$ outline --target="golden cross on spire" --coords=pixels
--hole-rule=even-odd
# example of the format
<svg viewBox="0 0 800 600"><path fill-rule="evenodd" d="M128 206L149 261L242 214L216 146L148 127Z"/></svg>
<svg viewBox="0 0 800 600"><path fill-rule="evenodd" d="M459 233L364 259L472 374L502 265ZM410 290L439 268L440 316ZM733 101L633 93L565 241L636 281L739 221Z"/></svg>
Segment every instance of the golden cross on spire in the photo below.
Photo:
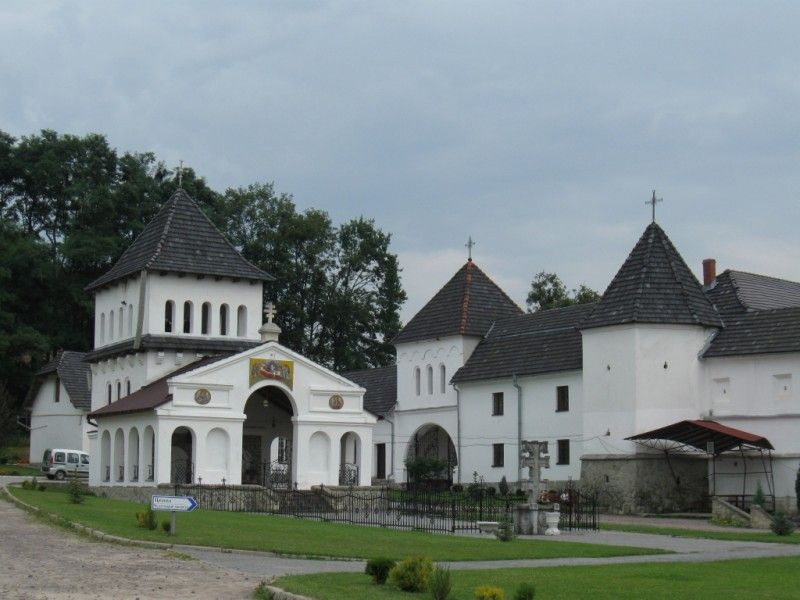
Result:
<svg viewBox="0 0 800 600"><path fill-rule="evenodd" d="M655 222L655 209L657 203L663 202L663 198L656 198L656 190L653 190L651 199L645 202L647 205L651 205L652 211L652 222Z"/></svg>
<svg viewBox="0 0 800 600"><path fill-rule="evenodd" d="M471 261L472 259L472 248L477 244L472 239L470 234L468 241L465 245L468 249L468 260Z"/></svg>

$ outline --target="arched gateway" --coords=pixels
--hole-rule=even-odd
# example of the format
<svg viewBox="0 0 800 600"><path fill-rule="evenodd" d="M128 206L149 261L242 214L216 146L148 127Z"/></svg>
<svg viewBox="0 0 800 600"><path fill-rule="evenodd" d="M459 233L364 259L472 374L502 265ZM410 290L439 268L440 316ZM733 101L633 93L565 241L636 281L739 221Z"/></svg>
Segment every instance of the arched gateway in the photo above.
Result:
<svg viewBox="0 0 800 600"><path fill-rule="evenodd" d="M252 485L306 489L319 484L330 486L344 485L365 486L371 484L373 447L372 432L378 418L363 409L364 388L281 346L273 340L232 356L202 358L91 414L104 430L113 434L98 440L97 474L92 475L92 485L150 485L165 483ZM133 440L125 454L121 428L145 432L143 443ZM141 463L147 466L145 477L133 477ZM110 474L109 481L102 481L103 468ZM118 441L113 435L119 429Z"/></svg>

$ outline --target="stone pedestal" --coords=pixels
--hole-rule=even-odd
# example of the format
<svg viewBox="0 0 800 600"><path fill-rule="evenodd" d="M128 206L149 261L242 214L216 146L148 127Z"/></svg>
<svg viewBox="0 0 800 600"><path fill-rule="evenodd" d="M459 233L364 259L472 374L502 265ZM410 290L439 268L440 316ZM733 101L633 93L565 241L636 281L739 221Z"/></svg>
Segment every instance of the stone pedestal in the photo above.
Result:
<svg viewBox="0 0 800 600"><path fill-rule="evenodd" d="M560 511L553 511L551 512L546 512L545 515L547 528L544 535L553 536L557 536L561 534L558 527L560 516Z"/></svg>
<svg viewBox="0 0 800 600"><path fill-rule="evenodd" d="M539 510L537 505L521 504L516 506L515 530L517 534L526 535L535 535L540 533L539 520Z"/></svg>

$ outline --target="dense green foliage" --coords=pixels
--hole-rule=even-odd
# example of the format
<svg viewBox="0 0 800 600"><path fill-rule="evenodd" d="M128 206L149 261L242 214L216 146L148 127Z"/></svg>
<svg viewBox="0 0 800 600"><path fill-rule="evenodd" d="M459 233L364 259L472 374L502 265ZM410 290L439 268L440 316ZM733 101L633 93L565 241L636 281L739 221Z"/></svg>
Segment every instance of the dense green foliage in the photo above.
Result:
<svg viewBox="0 0 800 600"><path fill-rule="evenodd" d="M374 582L379 585L384 585L392 568L395 566L396 562L394 559L382 557L376 557L368 560L365 567L365 573L371 576Z"/></svg>
<svg viewBox="0 0 800 600"><path fill-rule="evenodd" d="M390 570L389 577L390 581L402 590L408 592L416 592L425 591L428 589L433 571L433 563L431 559L427 557L417 556L411 556L399 562Z"/></svg>
<svg viewBox="0 0 800 600"><path fill-rule="evenodd" d="M430 590L433 600L447 600L449 597L452 590L452 583L450 571L450 568L446 566L436 566L432 573L430 581Z"/></svg>
<svg viewBox="0 0 800 600"><path fill-rule="evenodd" d="M770 526L773 533L780 536L788 536L794 533L796 527L794 521L783 512L778 511L773 516Z"/></svg>
<svg viewBox="0 0 800 600"><path fill-rule="evenodd" d="M399 559L417 553L423 547L427 555L438 561L491 560L530 558L551 558L572 556L591 557L655 554L664 553L653 549L534 539L519 539L506 543L473 537L401 530L290 518L280 515L251 514L205 510L201 508L192 512L178 515L177 535L173 538L175 543L266 551L283 554L362 558L366 559L377 556ZM44 511L113 535L142 540L163 541L163 536L157 532L139 528L132 516L142 506L136 503L90 496L80 505L70 504L65 493L59 493L60 486L55 486L45 494L11 487L12 494Z"/></svg>
<svg viewBox="0 0 800 600"><path fill-rule="evenodd" d="M670 600L687 598L709 600L759 599L782 600L795 599L800 585L800 557L771 558L693 563L689 562L531 568L518 568L483 570L452 570L453 598L471 599L477 586L488 585L503 588L507 598L512 598L515 590L521 583L535 583L538 597L559 600L589 599L596 600ZM390 586L375 587L362 573L325 573L310 575L281 577L273 584L291 592L322 600L408 600L415 597Z"/></svg>
<svg viewBox="0 0 800 600"><path fill-rule="evenodd" d="M8 439L20 429L13 424L33 375L56 349L89 350L92 341L93 299L83 288L111 267L177 187L176 174L150 153L118 153L102 135L73 136L47 131L17 139L0 131L0 439ZM277 303L277 323L283 330L282 343L337 371L390 364L394 356L390 341L400 329L399 308L405 299L396 255L389 251L390 235L379 230L372 221L362 216L336 226L325 212L313 209L299 211L289 195L275 192L271 183L260 183L220 192L211 189L192 169L183 169L182 186L247 259L277 278L265 286L265 298Z"/></svg>
<svg viewBox="0 0 800 600"><path fill-rule="evenodd" d="M528 312L536 312L540 310L563 307L594 302L600 299L600 294L583 284L569 292L565 285L557 274L542 271L535 276L531 284L531 288L526 299Z"/></svg>

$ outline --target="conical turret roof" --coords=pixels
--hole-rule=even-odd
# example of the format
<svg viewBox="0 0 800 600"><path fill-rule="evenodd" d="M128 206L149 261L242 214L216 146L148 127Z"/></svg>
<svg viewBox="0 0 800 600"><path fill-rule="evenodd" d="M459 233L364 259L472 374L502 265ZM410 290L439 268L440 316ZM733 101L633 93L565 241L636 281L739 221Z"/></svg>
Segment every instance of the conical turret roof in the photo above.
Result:
<svg viewBox="0 0 800 600"><path fill-rule="evenodd" d="M393 344L418 341L453 335L482 336L486 334L494 322L499 318L521 314L522 310L470 259L406 325L394 339Z"/></svg>
<svg viewBox="0 0 800 600"><path fill-rule="evenodd" d="M178 188L151 221L147 224L142 232L108 272L87 286L88 291L135 274L142 270L171 272L259 280L273 280L271 276L247 261L230 243L182 188Z"/></svg>
<svg viewBox="0 0 800 600"><path fill-rule="evenodd" d="M661 227L654 222L649 225L608 287L594 311L581 325L581 329L631 323L676 324L689 324L716 327L722 327L720 316L705 295L700 284Z"/></svg>

